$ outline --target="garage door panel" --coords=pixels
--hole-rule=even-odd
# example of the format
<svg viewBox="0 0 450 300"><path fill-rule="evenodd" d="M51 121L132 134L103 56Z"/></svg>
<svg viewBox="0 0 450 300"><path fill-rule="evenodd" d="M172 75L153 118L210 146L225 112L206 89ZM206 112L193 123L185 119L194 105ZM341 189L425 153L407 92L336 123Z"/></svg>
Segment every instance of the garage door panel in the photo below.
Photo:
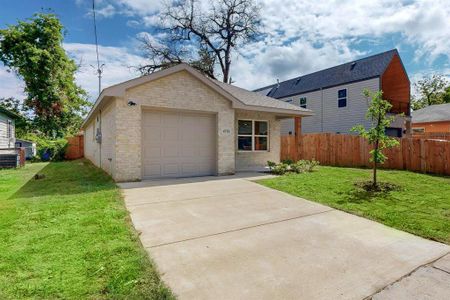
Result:
<svg viewBox="0 0 450 300"><path fill-rule="evenodd" d="M144 150L143 157L144 155L144 160L151 158L161 158L162 150L160 147L145 147Z"/></svg>
<svg viewBox="0 0 450 300"><path fill-rule="evenodd" d="M162 126L161 121L162 115L160 114L147 114L145 118L143 120L143 126L146 127L158 127Z"/></svg>
<svg viewBox="0 0 450 300"><path fill-rule="evenodd" d="M195 157L196 155L196 147L188 145L182 145L180 149L180 156L184 158L185 157Z"/></svg>
<svg viewBox="0 0 450 300"><path fill-rule="evenodd" d="M160 141L161 139L161 132L160 130L156 130L146 129L144 127L144 131L143 136L144 142L149 140L156 141Z"/></svg>
<svg viewBox="0 0 450 300"><path fill-rule="evenodd" d="M146 176L154 176L158 177L161 176L161 164L156 164L144 163L144 174L146 174Z"/></svg>
<svg viewBox="0 0 450 300"><path fill-rule="evenodd" d="M177 176L179 173L179 165L176 163L167 163L163 164L163 172L162 176Z"/></svg>
<svg viewBox="0 0 450 300"><path fill-rule="evenodd" d="M162 126L166 128L177 128L179 125L179 116L178 114L170 113L160 113L162 116Z"/></svg>
<svg viewBox="0 0 450 300"><path fill-rule="evenodd" d="M197 164L193 163L182 163L181 166L181 174L185 176L193 175L194 174L198 173L198 168Z"/></svg>
<svg viewBox="0 0 450 300"><path fill-rule="evenodd" d="M214 175L216 168L216 142L215 138L216 128L215 115L206 115L166 112L144 112L143 117L143 175L150 178L161 177L182 177L193 176Z"/></svg>
<svg viewBox="0 0 450 300"><path fill-rule="evenodd" d="M163 127L162 130L162 134L161 138L165 140L166 141L178 141L179 135L179 127ZM151 128L150 130L152 130Z"/></svg>

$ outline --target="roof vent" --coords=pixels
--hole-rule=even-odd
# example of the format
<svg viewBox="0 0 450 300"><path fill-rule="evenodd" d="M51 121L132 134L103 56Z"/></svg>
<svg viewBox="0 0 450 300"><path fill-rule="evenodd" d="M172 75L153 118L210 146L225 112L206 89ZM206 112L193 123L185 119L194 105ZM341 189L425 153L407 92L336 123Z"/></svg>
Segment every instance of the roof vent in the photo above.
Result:
<svg viewBox="0 0 450 300"><path fill-rule="evenodd" d="M356 65L356 62L353 62L351 65L350 71L351 70L353 70Z"/></svg>
<svg viewBox="0 0 450 300"><path fill-rule="evenodd" d="M277 84L276 88L279 88L280 87L280 83L278 78L277 80Z"/></svg>
<svg viewBox="0 0 450 300"><path fill-rule="evenodd" d="M295 85L296 85L301 81L301 77L300 77L296 80Z"/></svg>

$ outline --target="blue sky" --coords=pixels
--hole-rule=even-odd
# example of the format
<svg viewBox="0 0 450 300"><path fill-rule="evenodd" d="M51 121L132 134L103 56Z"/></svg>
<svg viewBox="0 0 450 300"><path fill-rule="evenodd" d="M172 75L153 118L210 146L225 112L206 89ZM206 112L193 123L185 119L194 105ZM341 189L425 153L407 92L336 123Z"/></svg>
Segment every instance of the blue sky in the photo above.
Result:
<svg viewBox="0 0 450 300"><path fill-rule="evenodd" d="M236 85L250 89L273 83L277 78L283 80L394 48L398 49L412 82L425 74L436 73L450 76L450 0L389 0L371 1L362 0L320 1L298 0L292 1L258 0L262 7L263 30L266 34L264 39L241 48L233 56L232 76ZM98 11L98 28L101 60L105 64L104 87L139 75L133 67L144 62L136 37L144 33L157 40L154 27L161 4L160 0L96 0ZM78 83L89 92L91 100L97 96L95 72L90 65L95 63L93 25L90 13L91 0L2 0L0 14L0 28L31 16L37 12L51 10L59 16L67 31L64 43L65 50L82 66L76 76ZM23 83L0 65L0 97L22 97Z"/></svg>

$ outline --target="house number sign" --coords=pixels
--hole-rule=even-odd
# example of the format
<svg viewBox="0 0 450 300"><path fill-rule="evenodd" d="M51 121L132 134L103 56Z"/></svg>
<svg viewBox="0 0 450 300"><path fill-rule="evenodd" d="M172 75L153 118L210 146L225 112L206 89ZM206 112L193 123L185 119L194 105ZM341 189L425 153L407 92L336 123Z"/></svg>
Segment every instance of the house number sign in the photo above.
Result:
<svg viewBox="0 0 450 300"><path fill-rule="evenodd" d="M231 130L229 129L224 129L223 128L222 133L226 135L230 135L231 134Z"/></svg>

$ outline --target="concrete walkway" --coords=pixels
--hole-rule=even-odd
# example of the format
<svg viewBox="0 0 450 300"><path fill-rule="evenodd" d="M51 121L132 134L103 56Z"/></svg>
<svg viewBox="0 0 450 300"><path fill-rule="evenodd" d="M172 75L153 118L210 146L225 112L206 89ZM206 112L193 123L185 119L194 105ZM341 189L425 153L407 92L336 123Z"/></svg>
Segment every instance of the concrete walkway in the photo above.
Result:
<svg viewBox="0 0 450 300"><path fill-rule="evenodd" d="M254 174L237 176L138 182L121 184L134 226L141 234L142 243L156 263L163 279L180 299L370 299L400 299L401 293L427 278L441 287L449 274L447 258L440 261L450 250L448 246L417 237L350 214L264 187L251 181ZM416 281L399 287L403 280L415 277ZM438 299L442 293L440 289L435 298L423 297L419 299ZM427 275L430 269L445 273ZM415 275L422 266L429 269ZM449 285L443 289L450 294Z"/></svg>

